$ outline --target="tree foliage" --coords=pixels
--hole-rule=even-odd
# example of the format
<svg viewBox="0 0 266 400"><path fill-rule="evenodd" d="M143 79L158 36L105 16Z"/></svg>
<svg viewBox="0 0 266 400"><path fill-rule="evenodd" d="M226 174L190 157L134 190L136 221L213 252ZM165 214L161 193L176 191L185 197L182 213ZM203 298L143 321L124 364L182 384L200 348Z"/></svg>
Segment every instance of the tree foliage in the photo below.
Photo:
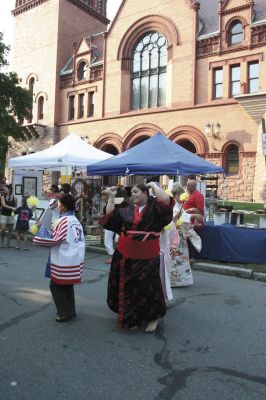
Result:
<svg viewBox="0 0 266 400"><path fill-rule="evenodd" d="M33 137L31 132L30 134L24 126L23 128L23 122L31 117L32 101L32 94L30 91L23 88L19 85L20 81L16 73L12 72L3 72L3 68L8 65L7 56L10 48L3 43L3 36L0 31L0 172L3 172L8 148L8 138L13 137L16 141L21 140L26 140Z"/></svg>

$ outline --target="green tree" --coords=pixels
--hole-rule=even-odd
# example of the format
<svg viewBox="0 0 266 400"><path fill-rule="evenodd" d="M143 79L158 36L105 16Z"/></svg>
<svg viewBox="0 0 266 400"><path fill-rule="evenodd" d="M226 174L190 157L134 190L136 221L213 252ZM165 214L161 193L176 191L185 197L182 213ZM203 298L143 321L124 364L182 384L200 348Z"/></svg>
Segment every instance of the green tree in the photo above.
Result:
<svg viewBox="0 0 266 400"><path fill-rule="evenodd" d="M0 31L0 173L4 172L6 157L9 145L8 138L11 137L17 140L25 140L32 138L32 134L27 131L23 124L24 120L30 118L32 106L32 93L19 85L20 81L16 73L12 72L3 72L3 69L8 65L7 56L10 49L3 42L3 35Z"/></svg>

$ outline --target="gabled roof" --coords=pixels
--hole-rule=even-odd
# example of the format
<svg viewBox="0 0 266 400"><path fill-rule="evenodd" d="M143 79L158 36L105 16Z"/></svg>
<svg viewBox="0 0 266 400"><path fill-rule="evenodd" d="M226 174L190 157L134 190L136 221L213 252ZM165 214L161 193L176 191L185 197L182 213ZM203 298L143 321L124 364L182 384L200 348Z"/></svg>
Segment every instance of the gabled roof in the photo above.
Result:
<svg viewBox="0 0 266 400"><path fill-rule="evenodd" d="M200 0L200 6L199 17L203 23L203 27L200 32L200 35L204 35L215 32L219 30L219 4L220 0ZM254 8L254 15L253 22L257 22L266 19L266 0L254 0L255 3Z"/></svg>
<svg viewBox="0 0 266 400"><path fill-rule="evenodd" d="M90 63L91 66L95 64L103 62L104 35L104 31L100 33L96 34L89 37L82 37L77 47L77 54L81 52L82 51L86 50L91 52L91 56ZM60 76L66 75L72 72L73 70L73 62L74 56L72 55L67 62L63 67L60 72Z"/></svg>

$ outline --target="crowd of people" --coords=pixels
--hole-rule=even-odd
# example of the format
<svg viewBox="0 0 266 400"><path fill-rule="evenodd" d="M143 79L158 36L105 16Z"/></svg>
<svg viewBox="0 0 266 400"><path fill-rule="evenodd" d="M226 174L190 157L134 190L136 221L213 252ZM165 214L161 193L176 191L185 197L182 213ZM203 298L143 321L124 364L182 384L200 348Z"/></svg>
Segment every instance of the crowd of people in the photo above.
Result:
<svg viewBox="0 0 266 400"><path fill-rule="evenodd" d="M105 234L104 242L108 253L111 257L107 294L107 302L110 309L118 314L118 327L134 330L143 328L146 333L154 332L160 320L164 315L173 298L172 288L193 285L193 278L190 264L189 243L199 252L201 248L201 240L196 231L204 222L204 196L197 190L196 181L190 180L187 184L187 193L184 197L184 188L178 183L174 184L171 192L162 188L157 182L152 181L148 183L135 185L131 190L131 198L116 206L117 187L104 188L102 194L105 205L104 212L99 222L103 226ZM81 282L85 255L85 239L82 225L75 215L77 200L71 193L71 185L65 184L60 188L56 185L51 186L49 207L54 215L53 223L49 228L37 220L38 232L33 241L37 245L49 247L50 249L45 275L50 278L50 289L57 311L56 322L68 322L76 317L74 285ZM4 234L7 229L7 247L10 243L14 224L14 215L18 215L16 224L17 238L17 249L19 249L23 238L23 249L27 250L27 233L29 229L29 221L34 212L27 204L27 198L23 199L22 205L17 208L17 198L13 195L12 186L2 179L0 188L1 196L1 245L4 246Z"/></svg>

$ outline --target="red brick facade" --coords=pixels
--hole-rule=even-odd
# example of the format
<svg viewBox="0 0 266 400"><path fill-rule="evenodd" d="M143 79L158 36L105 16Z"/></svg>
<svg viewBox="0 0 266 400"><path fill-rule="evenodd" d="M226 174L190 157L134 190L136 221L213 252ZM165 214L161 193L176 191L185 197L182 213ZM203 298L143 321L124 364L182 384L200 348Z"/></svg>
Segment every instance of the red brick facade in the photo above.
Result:
<svg viewBox="0 0 266 400"><path fill-rule="evenodd" d="M226 195L230 199L252 201L261 201L265 180L265 158L262 153L260 121L264 114L266 105L266 68L265 61L266 39L266 8L263 0L202 0L198 2L182 0L163 3L156 0L152 4L147 0L124 0L107 34L106 2L87 0L18 0L14 13L16 40L13 52L14 68L28 88L30 78L34 78L34 92L33 123L42 123L46 132L52 132L55 142L72 132L89 137L96 147L115 153L125 150L159 131L175 142L211 161L232 171L227 177ZM163 104L132 109L132 84L133 80L132 59L137 43L150 32L159 32L167 40L167 60L165 68L163 91L165 95ZM38 100L41 96L44 100L44 120L38 120ZM150 85L155 70L149 69L148 73Z"/></svg>

